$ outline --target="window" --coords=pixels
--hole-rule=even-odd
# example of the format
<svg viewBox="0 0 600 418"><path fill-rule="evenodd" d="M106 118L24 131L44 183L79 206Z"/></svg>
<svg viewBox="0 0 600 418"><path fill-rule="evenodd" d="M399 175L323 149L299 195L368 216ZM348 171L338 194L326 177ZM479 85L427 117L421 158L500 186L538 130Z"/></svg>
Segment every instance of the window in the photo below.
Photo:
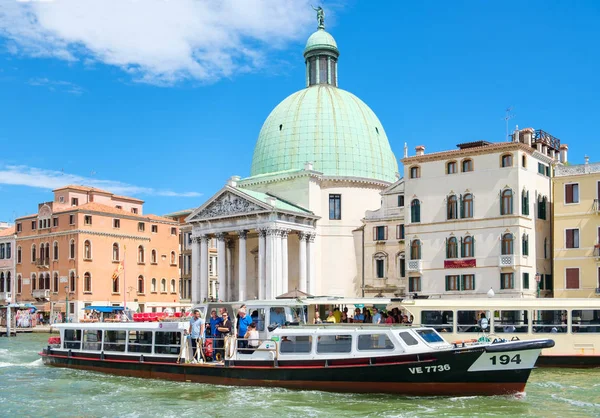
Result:
<svg viewBox="0 0 600 418"><path fill-rule="evenodd" d="M160 285L160 289L161 293L166 293L167 291L166 279L162 277Z"/></svg>
<svg viewBox="0 0 600 418"><path fill-rule="evenodd" d="M131 330L133 331L129 331L128 342L128 346L127 348L128 352L143 353L152 353L152 331L135 331Z"/></svg>
<svg viewBox="0 0 600 418"><path fill-rule="evenodd" d="M473 274L465 274L467 275L462 275L462 290L475 290L475 275Z"/></svg>
<svg viewBox="0 0 600 418"><path fill-rule="evenodd" d="M513 193L511 189L506 189L502 191L501 192L501 203L500 201L501 209L501 215L509 215L513 214Z"/></svg>
<svg viewBox="0 0 600 418"><path fill-rule="evenodd" d="M87 225L92 225L92 216L90 215L85 215L84 218L84 224Z"/></svg>
<svg viewBox="0 0 600 418"><path fill-rule="evenodd" d="M122 206L120 205L116 205L116 207L115 205L116 209L118 209L122 210Z"/></svg>
<svg viewBox="0 0 600 418"><path fill-rule="evenodd" d="M151 262L152 264L156 264L157 262L157 254L156 250L153 249L151 252Z"/></svg>
<svg viewBox="0 0 600 418"><path fill-rule="evenodd" d="M405 228L404 224L401 224L396 226L396 239L400 240L404 240L405 238Z"/></svg>
<svg viewBox="0 0 600 418"><path fill-rule="evenodd" d="M81 350L81 341L82 331L79 329L75 330L71 329L66 329L64 333L64 349L70 349Z"/></svg>
<svg viewBox="0 0 600 418"><path fill-rule="evenodd" d="M460 275L447 275L446 277L445 275L446 283L446 291L457 291L461 290L460 281Z"/></svg>
<svg viewBox="0 0 600 418"><path fill-rule="evenodd" d="M403 252L399 254L397 258L398 259L399 273L399 277L405 277L406 275L406 266L405 253Z"/></svg>
<svg viewBox="0 0 600 418"><path fill-rule="evenodd" d="M18 232L22 232L22 225L21 223L17 223L16 227L16 231Z"/></svg>
<svg viewBox="0 0 600 418"><path fill-rule="evenodd" d="M400 332L399 335L404 343L408 346L411 346L418 345L418 341L410 332L406 331L402 332Z"/></svg>
<svg viewBox="0 0 600 418"><path fill-rule="evenodd" d="M446 166L446 173L449 174L453 174L457 173L457 163L455 162L448 162Z"/></svg>
<svg viewBox="0 0 600 418"><path fill-rule="evenodd" d="M91 275L88 271L84 275L84 287L83 291L86 293L90 293L92 292L92 288Z"/></svg>
<svg viewBox="0 0 600 418"><path fill-rule="evenodd" d="M137 281L137 293L140 294L144 294L145 288L144 277L141 275L139 275Z"/></svg>
<svg viewBox="0 0 600 418"><path fill-rule="evenodd" d="M456 237L450 237L450 238L446 240L446 258L450 259L457 258L458 258L458 243Z"/></svg>
<svg viewBox="0 0 600 418"><path fill-rule="evenodd" d="M526 155L522 155L522 167L525 168L527 167L527 159Z"/></svg>
<svg viewBox="0 0 600 418"><path fill-rule="evenodd" d="M580 287L579 272L579 268L566 268L566 289L579 289Z"/></svg>
<svg viewBox="0 0 600 418"><path fill-rule="evenodd" d="M538 173L542 175L545 175L546 173L546 166L543 164L538 162Z"/></svg>
<svg viewBox="0 0 600 418"><path fill-rule="evenodd" d="M434 328L438 332L452 332L454 319L452 311L436 311L422 310L421 313L421 324L422 326Z"/></svg>
<svg viewBox="0 0 600 418"><path fill-rule="evenodd" d="M37 286L36 275L34 272L31 276L31 289L32 291L37 290Z"/></svg>
<svg viewBox="0 0 600 418"><path fill-rule="evenodd" d="M84 243L84 259L89 260L93 259L92 258L92 253L91 242L88 240L87 239Z"/></svg>
<svg viewBox="0 0 600 418"><path fill-rule="evenodd" d="M547 205L547 198L544 196L538 196L538 219L546 220L547 218L547 213L546 209Z"/></svg>
<svg viewBox="0 0 600 418"><path fill-rule="evenodd" d="M31 229L34 230L35 230L37 225L37 221L32 221L32 225Z"/></svg>
<svg viewBox="0 0 600 418"><path fill-rule="evenodd" d="M151 225L151 232L153 233L157 233L158 231L158 226L156 225Z"/></svg>
<svg viewBox="0 0 600 418"><path fill-rule="evenodd" d="M142 245L138 246L138 263L142 263L141 264L145 263L145 258L144 249Z"/></svg>
<svg viewBox="0 0 600 418"><path fill-rule="evenodd" d="M415 223L419 223L420 221L420 201L417 199L413 199L411 203L411 222Z"/></svg>
<svg viewBox="0 0 600 418"><path fill-rule="evenodd" d="M296 354L309 354L312 350L312 336L293 335L295 336L282 336L280 346L279 344L281 354L287 354L291 353Z"/></svg>
<svg viewBox="0 0 600 418"><path fill-rule="evenodd" d="M420 292L421 290L421 278L419 277L409 277L409 292Z"/></svg>
<svg viewBox="0 0 600 418"><path fill-rule="evenodd" d="M579 248L579 229L568 229L565 231L566 239L566 248L570 249L574 249Z"/></svg>
<svg viewBox="0 0 600 418"><path fill-rule="evenodd" d="M175 227L171 227L171 234L172 236L176 236L177 234L177 228Z"/></svg>
<svg viewBox="0 0 600 418"><path fill-rule="evenodd" d="M510 233L506 233L502 235L501 248L501 254L504 255L512 255L513 253L513 235Z"/></svg>
<svg viewBox="0 0 600 418"><path fill-rule="evenodd" d="M525 310L505 310L499 311L500 310L494 312L494 333L528 333L528 319L529 311Z"/></svg>
<svg viewBox="0 0 600 418"><path fill-rule="evenodd" d="M387 240L387 227L385 226L376 226L378 227L374 227L374 240L377 241L382 241Z"/></svg>
<svg viewBox="0 0 600 418"><path fill-rule="evenodd" d="M58 242L55 241L53 244L53 260L58 260L59 258L59 249Z"/></svg>
<svg viewBox="0 0 600 418"><path fill-rule="evenodd" d="M138 225L138 231L140 232L144 232L145 230L145 223L143 222L139 222Z"/></svg>
<svg viewBox="0 0 600 418"><path fill-rule="evenodd" d="M173 251L172 250L170 257L170 264L172 265L176 265L176 253Z"/></svg>
<svg viewBox="0 0 600 418"><path fill-rule="evenodd" d="M0 259L5 259L5 244L1 243L3 244L0 244ZM2 284L3 286L3 281Z"/></svg>
<svg viewBox="0 0 600 418"><path fill-rule="evenodd" d="M69 281L69 292L70 292L74 293L76 289L76 277L74 272L70 272ZM71 312L73 312L72 310Z"/></svg>
<svg viewBox="0 0 600 418"><path fill-rule="evenodd" d="M590 310L573 310L571 314L572 316L572 332L577 333L600 333L600 326L597 325L600 324L600 310Z"/></svg>
<svg viewBox="0 0 600 418"><path fill-rule="evenodd" d="M473 218L473 195L469 193L466 193L462 199L461 204L461 217L464 218Z"/></svg>
<svg viewBox="0 0 600 418"><path fill-rule="evenodd" d="M411 255L410 259L413 260L420 260L421 258L421 241L417 239L411 242L410 251L411 251Z"/></svg>
<svg viewBox="0 0 600 418"><path fill-rule="evenodd" d="M20 264L22 263L22 250L21 246L18 246L17 249L17 263Z"/></svg>
<svg viewBox="0 0 600 418"><path fill-rule="evenodd" d="M376 265L376 277L379 278L385 278L385 259L386 258L382 257L381 258L377 258L375 259Z"/></svg>
<svg viewBox="0 0 600 418"><path fill-rule="evenodd" d="M53 227L58 227L59 225L59 221L58 217L54 217L53 220Z"/></svg>
<svg viewBox="0 0 600 418"><path fill-rule="evenodd" d="M475 250L474 249L474 245L475 241L473 237L471 236L465 236L462 242L462 257L465 258L470 258L474 257Z"/></svg>
<svg viewBox="0 0 600 418"><path fill-rule="evenodd" d="M175 279L171 279L171 282L170 291L172 294L176 293L176 281Z"/></svg>
<svg viewBox="0 0 600 418"><path fill-rule="evenodd" d="M116 229L120 228L120 219L113 219L113 228L117 228Z"/></svg>
<svg viewBox="0 0 600 418"><path fill-rule="evenodd" d="M523 288L524 290L528 290L529 288L529 273L525 272L523 274Z"/></svg>
<svg viewBox="0 0 600 418"><path fill-rule="evenodd" d="M112 257L113 261L118 261L120 260L119 255L119 245L116 243L113 244Z"/></svg>
<svg viewBox="0 0 600 418"><path fill-rule="evenodd" d="M528 216L529 214L529 191L527 191L523 190L522 195L522 213L524 216Z"/></svg>
<svg viewBox="0 0 600 418"><path fill-rule="evenodd" d="M565 187L565 202L566 204L570 204L579 203L579 185L577 184L566 184Z"/></svg>
<svg viewBox="0 0 600 418"><path fill-rule="evenodd" d="M109 352L125 352L126 335L127 335L126 331L106 330L104 332L104 337L103 350Z"/></svg>
<svg viewBox="0 0 600 418"><path fill-rule="evenodd" d="M514 273L501 273L501 281L500 288L503 289L514 289Z"/></svg>
<svg viewBox="0 0 600 418"><path fill-rule="evenodd" d="M74 225L75 223L75 217L72 213L70 216L69 214L69 223L70 225Z"/></svg>
<svg viewBox="0 0 600 418"><path fill-rule="evenodd" d="M133 214L138 214L138 209L136 208L132 208L131 211Z"/></svg>
<svg viewBox="0 0 600 418"><path fill-rule="evenodd" d="M151 291L152 293L156 293L157 291L157 282L156 278L152 278L151 283Z"/></svg>
<svg viewBox="0 0 600 418"><path fill-rule="evenodd" d="M414 166L410 168L410 177L411 179L415 179L420 178L420 167L416 166Z"/></svg>
<svg viewBox="0 0 600 418"><path fill-rule="evenodd" d="M69 257L70 259L74 259L75 257L75 241L72 239L69 244Z"/></svg>
<svg viewBox="0 0 600 418"><path fill-rule="evenodd" d="M462 172L469 172L473 171L473 160L469 159L467 159L462 161Z"/></svg>
<svg viewBox="0 0 600 418"><path fill-rule="evenodd" d="M398 207L404 207L404 195L398 195L397 200Z"/></svg>
<svg viewBox="0 0 600 418"><path fill-rule="evenodd" d="M522 255L524 256L528 256L529 254L528 236L525 232L522 236Z"/></svg>
<svg viewBox="0 0 600 418"><path fill-rule="evenodd" d="M17 293L20 294L22 293L22 277L23 276L19 275L17 277Z"/></svg>
<svg viewBox="0 0 600 418"><path fill-rule="evenodd" d="M506 154L501 157L501 167L512 167L513 165L513 156L510 154Z"/></svg>
<svg viewBox="0 0 600 418"><path fill-rule="evenodd" d="M330 194L329 197L329 219L332 220L341 220L341 194Z"/></svg>
<svg viewBox="0 0 600 418"><path fill-rule="evenodd" d="M457 199L456 195L449 195L447 199L447 219L449 220L454 219L458 219L458 214Z"/></svg>
<svg viewBox="0 0 600 418"><path fill-rule="evenodd" d="M157 354L177 355L180 353L182 336L181 332L177 332L157 331L155 334L155 343L154 352Z"/></svg>
<svg viewBox="0 0 600 418"><path fill-rule="evenodd" d="M321 354L334 353L350 353L352 346L352 335L322 335L318 337L317 346L317 353ZM282 340L281 345L285 344Z"/></svg>
<svg viewBox="0 0 600 418"><path fill-rule="evenodd" d="M359 335L358 338L357 347L359 351L384 350L394 350L395 346L386 334L365 334L363 335Z"/></svg>
<svg viewBox="0 0 600 418"><path fill-rule="evenodd" d="M59 291L59 277L58 273L55 272L53 278L53 291L56 293L60 292Z"/></svg>
<svg viewBox="0 0 600 418"><path fill-rule="evenodd" d="M533 321L532 331L536 333L563 333L567 331L567 310L534 310L532 315Z"/></svg>
<svg viewBox="0 0 600 418"><path fill-rule="evenodd" d="M78 206L78 198L71 198L71 206Z"/></svg>
<svg viewBox="0 0 600 418"><path fill-rule="evenodd" d="M36 260L36 247L34 243L31 248L31 261L34 263Z"/></svg>
<svg viewBox="0 0 600 418"><path fill-rule="evenodd" d="M113 275L112 282L112 293L117 294L115 293L119 293L119 278L118 276L114 277Z"/></svg>

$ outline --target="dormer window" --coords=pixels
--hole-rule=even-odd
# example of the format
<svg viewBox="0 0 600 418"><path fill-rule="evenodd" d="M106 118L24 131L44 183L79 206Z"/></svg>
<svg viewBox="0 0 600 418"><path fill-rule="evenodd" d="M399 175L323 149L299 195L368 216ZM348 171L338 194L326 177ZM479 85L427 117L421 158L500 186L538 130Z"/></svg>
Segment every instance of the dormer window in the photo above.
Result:
<svg viewBox="0 0 600 418"><path fill-rule="evenodd" d="M138 209L136 208L132 208L131 211L133 214L138 214Z"/></svg>
<svg viewBox="0 0 600 418"><path fill-rule="evenodd" d="M71 198L71 206L78 206L78 198Z"/></svg>

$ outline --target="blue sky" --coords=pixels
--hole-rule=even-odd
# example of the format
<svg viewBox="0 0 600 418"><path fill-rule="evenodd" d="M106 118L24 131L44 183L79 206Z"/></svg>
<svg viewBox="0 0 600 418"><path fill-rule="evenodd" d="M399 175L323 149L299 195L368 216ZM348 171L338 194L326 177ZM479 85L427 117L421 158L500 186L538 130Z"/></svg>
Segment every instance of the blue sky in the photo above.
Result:
<svg viewBox="0 0 600 418"><path fill-rule="evenodd" d="M0 221L35 212L37 203L52 199L51 189L70 182L89 184L145 199L145 212L162 214L199 205L219 189L231 175L248 176L255 142L264 119L281 100L304 86L303 45L317 26L309 0L296 0L148 1L103 0L18 3L5 0L0 5ZM505 136L504 114L507 106L514 106L510 127L543 129L568 144L571 163L582 163L584 154L599 162L600 141L596 124L600 109L600 80L598 76L600 28L600 1L530 1L417 1L324 1L327 29L336 39L340 50L339 85L363 99L380 117L396 156L401 159L405 141L412 155L415 145L426 145L426 153L453 148L457 143L474 140L503 141Z"/></svg>

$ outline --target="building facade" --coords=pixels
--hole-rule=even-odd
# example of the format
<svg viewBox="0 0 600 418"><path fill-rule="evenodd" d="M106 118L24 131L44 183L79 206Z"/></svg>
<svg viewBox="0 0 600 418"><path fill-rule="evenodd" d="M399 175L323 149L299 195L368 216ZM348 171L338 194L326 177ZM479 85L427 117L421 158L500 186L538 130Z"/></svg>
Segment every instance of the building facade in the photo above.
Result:
<svg viewBox="0 0 600 418"><path fill-rule="evenodd" d="M362 240L364 250L360 256L360 262L359 269L364 278L363 297L395 297L404 296L407 290L406 281L405 226L404 222L405 208L404 179L401 179L381 192L381 207L374 211L367 211L363 221L364 225L356 233L356 238Z"/></svg>
<svg viewBox="0 0 600 418"><path fill-rule="evenodd" d="M554 195L554 215L553 220L554 244L554 297L600 297L600 163L589 163L589 158L585 157L585 164L557 167L553 181Z"/></svg>
<svg viewBox="0 0 600 418"><path fill-rule="evenodd" d="M8 226L0 231L0 304L7 302L14 302L14 281L16 276L15 273L15 244L16 238L14 226Z"/></svg>
<svg viewBox="0 0 600 418"><path fill-rule="evenodd" d="M552 280L552 258L551 209L552 196L551 179L553 167L566 161L566 146L562 146L562 162L560 141L543 131L529 128L514 133L511 142L491 143L484 141L460 144L456 150L426 154L423 146L416 147L416 156L403 158L407 212L405 217L408 285L408 292L433 297L472 297L485 296L490 289L504 297L533 297L537 296L536 277L541 278L541 286L548 290L542 296L550 296Z"/></svg>
<svg viewBox="0 0 600 418"><path fill-rule="evenodd" d="M167 307L176 308L180 306L178 290L178 223L170 219L143 213L143 201L93 188L80 186L68 186L54 190L54 201L39 203L37 213L19 218L15 221L16 235L16 277L15 296L19 302L31 302L50 317L60 312L75 321L83 315L83 308L90 305L121 306L126 303L129 308L143 312L160 311Z"/></svg>

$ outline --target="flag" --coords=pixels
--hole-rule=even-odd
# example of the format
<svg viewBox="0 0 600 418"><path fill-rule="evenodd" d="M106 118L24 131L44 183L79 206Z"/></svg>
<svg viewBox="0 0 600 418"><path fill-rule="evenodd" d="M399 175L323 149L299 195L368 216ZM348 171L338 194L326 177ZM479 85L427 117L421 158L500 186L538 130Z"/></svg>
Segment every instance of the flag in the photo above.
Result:
<svg viewBox="0 0 600 418"><path fill-rule="evenodd" d="M113 281L114 280L117 280L123 270L123 263L121 260L118 265L112 276Z"/></svg>

